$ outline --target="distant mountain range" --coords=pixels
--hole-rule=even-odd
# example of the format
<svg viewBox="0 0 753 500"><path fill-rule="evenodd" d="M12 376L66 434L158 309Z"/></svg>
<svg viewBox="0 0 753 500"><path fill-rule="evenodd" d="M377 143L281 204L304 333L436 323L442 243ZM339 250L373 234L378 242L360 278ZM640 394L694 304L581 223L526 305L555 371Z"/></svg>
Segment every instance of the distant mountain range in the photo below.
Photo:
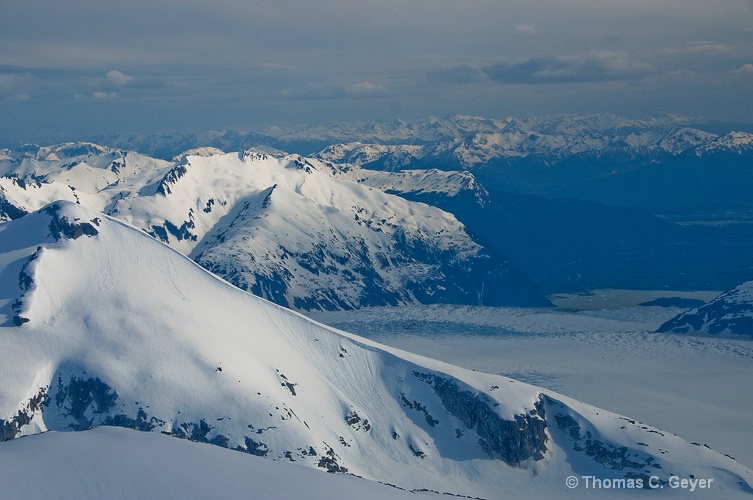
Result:
<svg viewBox="0 0 753 500"><path fill-rule="evenodd" d="M700 155L729 150L740 151L751 148L749 128L738 132L720 125L676 115L664 115L638 119L629 119L614 115L569 115L494 119L471 116L449 115L442 118L430 118L408 121L346 123L289 127L276 126L253 130L217 130L200 133L166 132L155 134L105 135L87 137L88 141L106 144L166 159L192 148L210 146L228 151L263 146L308 155L334 145L338 146L322 153L332 160L344 160L354 163L369 163L396 152L406 154L402 166L418 161L442 163L440 159L462 168L474 168L500 158L518 158L537 155L552 161L591 151L606 153L622 151L632 156L651 152L677 154L692 152ZM373 146L393 146L377 148Z"/></svg>
<svg viewBox="0 0 753 500"><path fill-rule="evenodd" d="M57 201L0 227L0 441L51 431L81 431L100 426L123 427L178 437L282 462L291 462L329 472L348 473L407 489L492 498L505 491L515 496L558 497L568 491L564 478L589 475L644 489L671 485L672 477L713 479L714 492L742 495L753 491L753 471L718 453L642 423L509 378L467 370L394 349L320 325L300 315L238 290L133 226L71 202ZM29 438L28 446L39 446L52 439L53 453L63 445L77 451L83 443L125 440L124 448L136 453L136 442L156 448L156 440L130 439L122 433L100 431L78 440ZM149 191L177 191L178 182L147 184ZM157 456L172 462L179 447L165 444ZM94 184L108 181L99 170L82 167ZM245 168L264 176L262 167L237 159ZM309 480L292 467L286 480ZM39 455L40 466L50 468L46 455ZM191 166L179 181L191 180ZM277 481L284 472L268 470ZM64 483L59 491L76 491ZM22 458L24 447L12 447ZM19 486L12 477L12 492Z"/></svg>
<svg viewBox="0 0 753 500"><path fill-rule="evenodd" d="M85 137L87 141L133 151L167 160L187 150L210 146L226 151L240 151L254 147L269 152L285 151L337 163L348 163L370 169L394 171L408 169L470 170L488 189L523 194L533 194L551 198L570 197L628 207L638 206L657 214L694 219L753 218L749 194L753 186L753 125L724 125L673 115L654 116L643 119L629 119L614 115L574 115L494 119L469 116L450 116L409 121L351 123L290 127L270 127L254 130L219 130L200 133L166 132L156 134L104 135Z"/></svg>

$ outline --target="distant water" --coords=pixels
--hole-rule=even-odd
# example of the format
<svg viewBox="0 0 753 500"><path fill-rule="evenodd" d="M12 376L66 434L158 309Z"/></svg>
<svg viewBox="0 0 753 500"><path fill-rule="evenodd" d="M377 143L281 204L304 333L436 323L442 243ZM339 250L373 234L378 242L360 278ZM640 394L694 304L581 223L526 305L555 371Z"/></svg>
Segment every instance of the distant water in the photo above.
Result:
<svg viewBox="0 0 753 500"><path fill-rule="evenodd" d="M612 289L599 289L580 294L555 294L547 297L552 303L561 308L587 310L609 310L641 305L653 305L665 307L693 308L712 300L721 294L721 291L682 291L660 290L634 290ZM669 304L666 300L689 300L693 301L686 303L675 303ZM661 299L661 303L650 303Z"/></svg>

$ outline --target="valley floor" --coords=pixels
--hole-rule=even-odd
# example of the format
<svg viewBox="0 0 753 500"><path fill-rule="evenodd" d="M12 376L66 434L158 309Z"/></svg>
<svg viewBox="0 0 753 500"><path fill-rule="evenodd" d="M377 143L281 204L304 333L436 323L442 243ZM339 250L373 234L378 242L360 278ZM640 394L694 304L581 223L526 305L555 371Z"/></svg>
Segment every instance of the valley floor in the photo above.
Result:
<svg viewBox="0 0 753 500"><path fill-rule="evenodd" d="M479 371L503 375L553 390L593 405L634 418L733 457L744 466L753 467L753 443L751 419L753 405L750 390L753 385L753 342L726 338L684 336L652 333L658 326L682 311L677 308L635 306L598 310L526 309L453 306L420 306L310 313L316 320L388 345Z"/></svg>

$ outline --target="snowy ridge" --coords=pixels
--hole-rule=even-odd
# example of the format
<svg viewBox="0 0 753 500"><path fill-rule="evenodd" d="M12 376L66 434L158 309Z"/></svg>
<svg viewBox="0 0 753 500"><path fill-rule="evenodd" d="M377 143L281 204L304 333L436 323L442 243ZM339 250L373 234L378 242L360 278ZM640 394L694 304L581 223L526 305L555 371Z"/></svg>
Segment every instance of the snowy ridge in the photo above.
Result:
<svg viewBox="0 0 753 500"><path fill-rule="evenodd" d="M650 475L666 482L670 475L714 478L718 494L752 493L753 473L726 457L625 417L604 412L569 398L500 376L477 373L390 348L324 326L227 285L183 256L126 224L71 203L60 202L0 227L0 429L3 439L50 430L79 430L105 424L170 434L252 454L338 472L348 472L411 489L427 488L440 492L493 497L501 490L552 495L566 491L563 480L572 473L647 480Z"/></svg>
<svg viewBox="0 0 753 500"><path fill-rule="evenodd" d="M707 155L722 152L732 152L738 154L748 153L753 151L753 134L745 132L731 132L696 148L695 151L698 156Z"/></svg>
<svg viewBox="0 0 753 500"><path fill-rule="evenodd" d="M661 325L658 331L663 332L706 334L714 335L721 334L727 334L740 335L753 338L753 281L747 281L721 295L712 301L702 306L680 314L669 321Z"/></svg>
<svg viewBox="0 0 753 500"><path fill-rule="evenodd" d="M56 200L73 201L128 222L183 253L238 286L283 305L303 309L334 309L412 303L451 303L501 305L548 305L535 286L500 254L488 251L475 242L453 215L427 205L411 202L351 180L350 168L286 153L272 155L256 150L225 154L211 147L179 155L172 163L132 153L101 148L100 154L88 153L94 145L69 146L51 149L58 160L38 160L35 156L0 162L0 220L17 218ZM87 153L73 158L59 158L64 150Z"/></svg>

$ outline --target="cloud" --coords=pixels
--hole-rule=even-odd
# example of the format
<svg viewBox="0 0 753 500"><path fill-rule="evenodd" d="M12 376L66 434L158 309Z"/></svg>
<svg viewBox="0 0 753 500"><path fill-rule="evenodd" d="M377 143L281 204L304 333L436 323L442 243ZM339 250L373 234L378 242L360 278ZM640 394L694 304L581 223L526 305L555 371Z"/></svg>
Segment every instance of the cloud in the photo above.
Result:
<svg viewBox="0 0 753 500"><path fill-rule="evenodd" d="M118 86L124 86L133 80L133 77L125 74L117 70L111 70L106 73L107 80L112 84Z"/></svg>
<svg viewBox="0 0 753 500"><path fill-rule="evenodd" d="M383 94L385 91L385 87L380 84L376 84L368 81L364 81L349 86L346 90L348 94L355 95L368 95Z"/></svg>
<svg viewBox="0 0 753 500"><path fill-rule="evenodd" d="M431 83L466 84L476 83L488 80L488 75L480 69L467 66L456 66L453 67L430 71L426 74L427 80Z"/></svg>
<svg viewBox="0 0 753 500"><path fill-rule="evenodd" d="M113 92L95 91L91 93L93 98L100 100L116 99L119 97L117 93Z"/></svg>
<svg viewBox="0 0 753 500"><path fill-rule="evenodd" d="M747 63L746 63L737 69L730 72L730 73L735 74L753 74L753 64Z"/></svg>
<svg viewBox="0 0 753 500"><path fill-rule="evenodd" d="M519 34L526 35L533 35L539 32L535 25L527 23L522 23L514 26L514 31Z"/></svg>
<svg viewBox="0 0 753 500"><path fill-rule="evenodd" d="M647 73L649 69L647 65L634 61L630 56L623 52L597 51L585 55L554 58L532 58L511 62L502 62L480 68L492 81L506 84L546 84L619 80L633 77Z"/></svg>
<svg viewBox="0 0 753 500"><path fill-rule="evenodd" d="M331 82L321 83L307 83L297 87L287 88L279 92L279 95L288 100L310 100L333 99L362 98L370 98L383 96L388 92L384 85L367 81L363 81L351 84L344 84Z"/></svg>
<svg viewBox="0 0 753 500"><path fill-rule="evenodd" d="M8 73L0 73L0 95L27 95L30 90L36 86L36 79L30 72L10 72Z"/></svg>

